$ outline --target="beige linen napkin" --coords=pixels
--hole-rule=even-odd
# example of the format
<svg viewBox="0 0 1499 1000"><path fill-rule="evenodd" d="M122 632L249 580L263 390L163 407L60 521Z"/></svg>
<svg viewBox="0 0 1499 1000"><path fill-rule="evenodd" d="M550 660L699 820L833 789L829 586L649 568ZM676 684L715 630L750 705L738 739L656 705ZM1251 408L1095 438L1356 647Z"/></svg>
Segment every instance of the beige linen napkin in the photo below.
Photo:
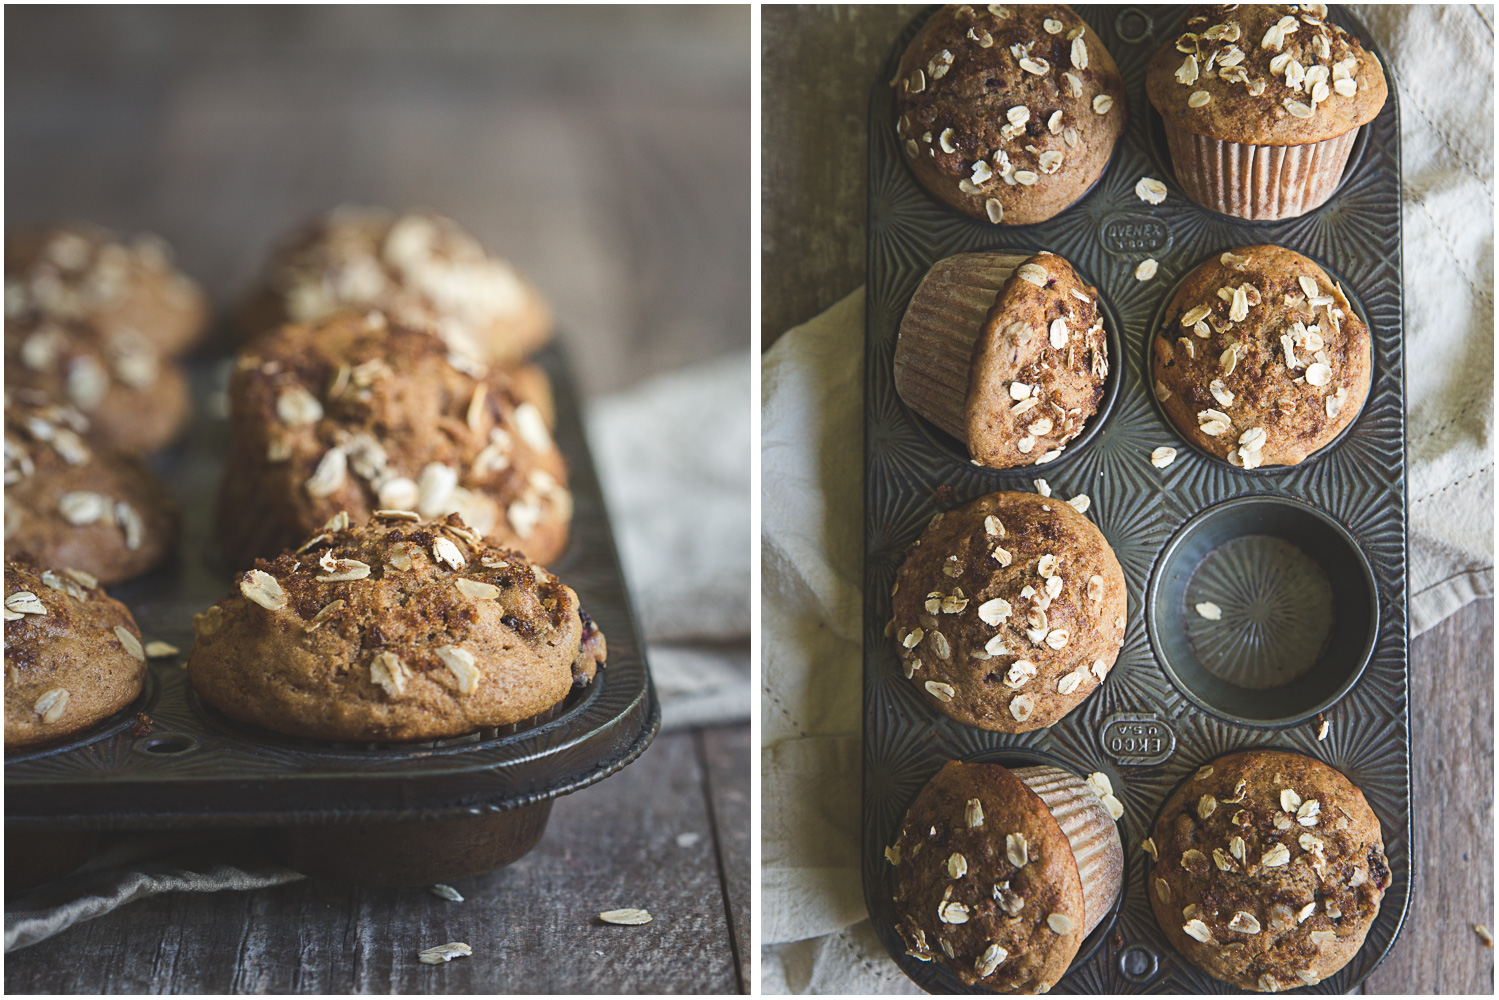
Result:
<svg viewBox="0 0 1499 1000"><path fill-rule="evenodd" d="M865 917L858 865L861 667L860 648L864 291L860 289L778 341L762 360L763 759L763 983L764 992L873 993L919 992L887 956ZM1409 462L1410 632L1417 635L1492 588L1493 184L1492 7L1358 7L1398 82L1402 122Z"/></svg>

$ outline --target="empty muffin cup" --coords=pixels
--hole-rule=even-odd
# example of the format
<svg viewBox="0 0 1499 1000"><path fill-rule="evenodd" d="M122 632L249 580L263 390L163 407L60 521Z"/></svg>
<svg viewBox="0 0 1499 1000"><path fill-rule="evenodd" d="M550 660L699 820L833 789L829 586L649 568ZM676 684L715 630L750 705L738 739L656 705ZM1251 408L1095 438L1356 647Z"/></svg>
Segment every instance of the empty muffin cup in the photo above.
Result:
<svg viewBox="0 0 1499 1000"><path fill-rule="evenodd" d="M1157 658L1178 689L1194 704L1229 722L1254 726L1288 725L1313 716L1336 702L1357 680L1371 656L1378 628L1378 607L1372 569L1354 537L1332 517L1302 502L1274 496L1251 496L1220 503L1189 521L1165 547L1147 592L1147 622Z"/></svg>

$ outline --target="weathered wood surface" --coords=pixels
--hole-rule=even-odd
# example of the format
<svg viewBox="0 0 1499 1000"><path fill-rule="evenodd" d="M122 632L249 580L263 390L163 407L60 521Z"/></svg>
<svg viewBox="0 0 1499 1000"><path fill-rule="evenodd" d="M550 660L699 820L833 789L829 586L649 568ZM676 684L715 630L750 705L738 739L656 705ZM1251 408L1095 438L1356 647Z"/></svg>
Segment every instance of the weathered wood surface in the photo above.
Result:
<svg viewBox="0 0 1499 1000"><path fill-rule="evenodd" d="M763 60L762 193L764 301L763 348L793 325L806 321L864 282L868 99L875 72L894 38L920 6L828 6L765 7L762 18ZM1483 947L1470 924L1495 925L1493 881L1493 602L1476 602L1411 644L1411 669L1415 807L1416 881L1408 919L1389 957L1366 985L1366 993L1493 993L1493 951Z"/></svg>
<svg viewBox="0 0 1499 1000"><path fill-rule="evenodd" d="M748 8L328 7L9 8L5 15L7 226L65 218L157 232L174 244L180 266L205 285L221 313L235 305L275 238L306 216L341 203L429 206L451 215L536 281L553 301L584 394L624 387L652 373L742 349L749 343L750 23ZM149 899L6 958L8 992L736 992L748 938L749 732L743 727L664 737L636 763L595 787L559 801L541 847L510 869L461 884L469 902L448 904L419 889L355 889L305 882L259 893ZM475 946L475 956L435 968L417 964L415 950L457 938ZM620 906L646 906L657 918L645 927L602 927L592 915Z"/></svg>
<svg viewBox="0 0 1499 1000"><path fill-rule="evenodd" d="M421 888L368 888L309 881L249 893L176 894L145 899L5 957L5 986L8 993L607 993L742 992L739 960L748 944L748 726L663 735L637 762L609 779L557 802L546 835L536 850L506 870L454 882L466 901L450 903ZM474 954L437 967L419 964L417 951L449 940L469 943ZM643 926L609 926L596 919L600 910L644 907L655 919Z"/></svg>

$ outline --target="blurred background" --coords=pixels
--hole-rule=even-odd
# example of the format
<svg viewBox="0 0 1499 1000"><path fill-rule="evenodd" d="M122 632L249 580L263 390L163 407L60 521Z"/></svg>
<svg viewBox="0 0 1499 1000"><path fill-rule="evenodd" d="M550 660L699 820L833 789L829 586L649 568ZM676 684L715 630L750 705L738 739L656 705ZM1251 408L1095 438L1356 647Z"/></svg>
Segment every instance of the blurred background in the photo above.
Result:
<svg viewBox="0 0 1499 1000"><path fill-rule="evenodd" d="M356 889L303 881L244 893L177 893L144 899L7 956L6 989L21 992L591 992L738 992L747 986L749 733L750 13L747 6L7 7L5 14L6 229L69 219L161 235L175 248L177 265L206 288L220 317L210 354L230 350L225 323L279 237L308 217L345 203L433 209L452 218L541 287L557 314L665 712L666 731L635 765L558 803L542 845L513 867L465 881L461 908L416 889ZM414 962L415 947L468 939L476 954L434 972ZM586 920L603 908L647 905L657 918L645 928L595 928ZM579 926L564 943L544 929Z"/></svg>

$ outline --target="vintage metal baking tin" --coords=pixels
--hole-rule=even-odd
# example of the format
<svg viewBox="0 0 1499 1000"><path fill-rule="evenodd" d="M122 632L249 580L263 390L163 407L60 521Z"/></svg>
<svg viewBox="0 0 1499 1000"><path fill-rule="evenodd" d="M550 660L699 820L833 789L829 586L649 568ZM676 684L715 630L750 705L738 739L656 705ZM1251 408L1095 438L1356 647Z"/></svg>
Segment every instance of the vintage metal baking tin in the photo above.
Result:
<svg viewBox="0 0 1499 1000"><path fill-rule="evenodd" d="M1103 177L1085 197L1046 224L1000 228L963 217L933 199L911 177L895 138L891 80L901 53L927 15L917 18L896 41L876 81L871 99L865 439L864 756L862 861L866 898L876 929L905 973L931 992L973 992L939 965L909 959L894 926L892 869L882 856L919 789L949 758L1051 763L1079 774L1104 771L1126 805L1121 825L1128 860L1122 902L1086 942L1055 993L1235 993L1185 960L1162 937L1143 890L1148 861L1138 848L1172 789L1202 762L1240 748L1275 746L1307 754L1338 768L1362 789L1380 820L1394 879L1360 953L1342 971L1303 992L1346 993L1362 982L1388 952L1408 909L1412 871L1406 617L1406 507L1398 109L1395 83L1381 115L1362 131L1339 189L1326 204L1300 219L1251 223L1204 210L1182 196L1142 81L1148 59L1181 23L1184 6L1077 7L1119 64L1130 105L1130 122ZM969 728L934 711L905 678L885 629L895 571L932 515L998 489L1029 489L1044 477L1060 500L1085 492L1093 500L1089 514L1118 554L1130 589L1126 643L1109 679L1078 708L1050 729L1013 736ZM1143 378L1147 339L1172 288L1195 264L1225 248L1257 243L1286 245L1326 264L1356 299L1374 340L1374 378L1369 400L1342 438L1297 467L1242 472L1185 444L1160 414ZM1092 440L1075 444L1051 465L1000 472L972 467L959 445L908 411L894 390L892 369L897 330L907 303L931 263L961 251L1044 249L1060 253L1091 277L1121 328L1120 395ZM1253 496L1278 509L1310 508L1335 524L1354 554L1334 567L1368 566L1372 583L1325 573L1339 600L1366 604L1334 684L1307 692L1288 712L1266 711L1249 696L1237 711L1223 688L1163 669L1152 629L1171 628L1172 608L1155 607L1149 624L1147 593L1170 591L1172 572L1183 573L1188 594L1222 576L1242 580L1229 551L1211 565L1162 566L1198 517L1238 519L1244 544L1298 560L1275 540L1295 544L1298 517L1261 519L1219 504L1254 506ZM1167 650L1176 660L1204 657L1231 674L1236 653L1192 646L1193 636ZM1166 202L1151 207L1133 193L1141 176L1160 178L1171 190ZM1158 471L1147 460L1159 444L1178 448L1175 464ZM1148 255L1161 263L1155 280L1138 282L1133 268ZM1343 11L1329 15L1371 46L1370 34ZM1331 726L1325 742L1316 740L1318 710ZM1174 615L1187 626L1180 585Z"/></svg>
<svg viewBox="0 0 1499 1000"><path fill-rule="evenodd" d="M553 379L558 415L556 440L569 465L575 511L568 551L549 567L572 588L608 638L609 662L588 688L576 689L551 717L470 738L415 745L340 745L288 739L234 724L200 703L180 666L193 642L191 617L231 591L232 577L219 561L213 543L213 508L228 437L225 421L199 420L185 445L161 459L159 471L184 507L183 540L175 563L110 591L131 607L146 639L163 639L182 648L178 661L152 661L146 690L136 704L112 721L59 746L8 755L5 766L7 831L204 826L304 826L329 823L375 825L439 819L474 829L473 818L505 813L519 816L517 828L496 835L534 844L551 799L591 784L636 759L654 737L661 719L600 488L581 425L579 406L561 349L553 346L536 358ZM213 380L212 364L200 362L193 371L200 412ZM137 712L150 715L150 732L134 736ZM508 860L513 848L491 856ZM454 864L472 864L472 852Z"/></svg>

